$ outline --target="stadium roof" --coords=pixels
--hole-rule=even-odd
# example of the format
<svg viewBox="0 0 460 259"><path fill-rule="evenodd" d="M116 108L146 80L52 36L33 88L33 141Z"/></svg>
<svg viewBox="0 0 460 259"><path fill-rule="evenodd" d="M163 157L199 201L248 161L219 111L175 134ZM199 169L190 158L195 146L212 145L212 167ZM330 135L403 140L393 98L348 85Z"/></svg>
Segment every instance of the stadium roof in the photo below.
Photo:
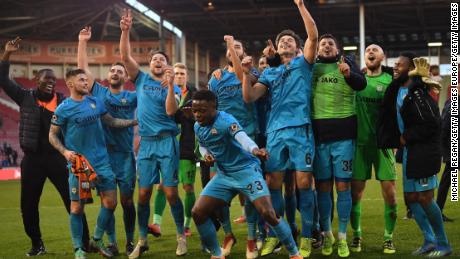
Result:
<svg viewBox="0 0 460 259"><path fill-rule="evenodd" d="M181 30L188 38L198 42L202 46L215 51L223 51L223 34L230 34L247 42L251 50L261 51L268 37L273 39L281 29L291 28L305 37L302 20L292 0L138 0L143 4L157 13ZM0 38L10 38L17 35L29 38L57 40L75 40L78 31L86 24L92 24L96 40L119 40L119 20L121 9L126 6L124 0L84 0L74 1L52 0L3 0L0 15ZM442 53L448 55L450 31L450 1L440 0L363 0L365 8L366 44L377 42L390 52L398 52L404 50L412 50L427 55L427 42L443 42ZM332 33L346 46L359 46L359 0L315 0L305 2L316 21L320 33ZM134 40L158 40L158 24L137 12L132 36ZM167 32L166 36L171 37L172 33Z"/></svg>
<svg viewBox="0 0 460 259"><path fill-rule="evenodd" d="M249 42L250 47L257 49L264 47L267 37L274 39L277 33L286 28L290 28L306 37L301 18L293 0L141 0L144 4L161 13L163 17L182 29L190 37L211 48L218 46L223 46L223 35L227 33L232 34L236 37ZM436 0L363 0L365 10L366 44L379 43L387 50L399 51L408 49L422 51L426 54L428 42L442 42L447 49L450 35L450 1ZM317 24L319 33L332 33L345 45L359 45L359 0L322 0L308 1L304 0Z"/></svg>
<svg viewBox="0 0 460 259"><path fill-rule="evenodd" d="M0 10L0 38L12 38L16 36L31 39L75 41L80 30L87 25L91 25L93 33L93 40L119 41L120 33L119 23L123 8L127 7L122 0L81 0L77 1L67 0L2 0L2 7ZM151 19L138 13L134 13L134 24L131 34L132 40L158 40L158 35L159 25ZM166 32L167 38L170 33Z"/></svg>

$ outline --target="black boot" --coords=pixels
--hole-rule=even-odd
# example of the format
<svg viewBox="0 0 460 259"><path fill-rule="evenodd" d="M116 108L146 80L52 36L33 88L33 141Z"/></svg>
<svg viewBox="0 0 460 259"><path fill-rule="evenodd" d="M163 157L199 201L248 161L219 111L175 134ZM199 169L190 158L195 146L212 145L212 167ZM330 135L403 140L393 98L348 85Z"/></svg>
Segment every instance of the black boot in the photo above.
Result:
<svg viewBox="0 0 460 259"><path fill-rule="evenodd" d="M37 241L39 242L33 242L32 247L26 254L26 256L30 257L31 256L35 256L42 255L46 254L46 250L42 240Z"/></svg>

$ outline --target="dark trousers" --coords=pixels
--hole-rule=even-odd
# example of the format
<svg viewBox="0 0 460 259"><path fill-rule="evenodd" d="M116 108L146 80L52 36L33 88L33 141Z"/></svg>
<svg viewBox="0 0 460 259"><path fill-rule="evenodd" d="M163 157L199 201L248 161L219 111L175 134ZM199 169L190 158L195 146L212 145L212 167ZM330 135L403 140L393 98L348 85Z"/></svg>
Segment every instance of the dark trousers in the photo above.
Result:
<svg viewBox="0 0 460 259"><path fill-rule="evenodd" d="M46 154L41 154L35 153L33 154L26 154L21 162L21 209L24 227L26 233L32 241L32 245L38 245L41 240L41 234L39 222L40 220L38 207L40 199L46 179L48 178L55 187L60 195L63 202L68 213L70 213L70 202L68 178L67 162L63 156L58 153ZM89 242L88 226L86 220L86 216L83 216L83 222L84 226L83 231L83 241L85 245ZM47 217L55 217L52 215L47 215Z"/></svg>
<svg viewBox="0 0 460 259"><path fill-rule="evenodd" d="M452 169L450 160L445 164L445 168L442 175L439 185L437 196L437 201L436 201L438 205L441 210L442 211L444 207L449 190L451 183L451 173Z"/></svg>

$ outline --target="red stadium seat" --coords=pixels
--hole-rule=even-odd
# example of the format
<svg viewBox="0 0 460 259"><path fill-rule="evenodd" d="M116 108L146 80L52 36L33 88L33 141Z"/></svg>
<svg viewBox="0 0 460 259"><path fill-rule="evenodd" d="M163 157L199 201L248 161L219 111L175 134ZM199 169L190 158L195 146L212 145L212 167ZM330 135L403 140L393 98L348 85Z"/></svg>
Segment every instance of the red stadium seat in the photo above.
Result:
<svg viewBox="0 0 460 259"><path fill-rule="evenodd" d="M0 114L2 118L3 125L0 129L0 138L2 141L0 144L3 145L3 142L9 143L12 147L12 148L18 152L18 162L23 156L22 150L20 148L19 141L18 136L19 138L19 112L4 105L0 103Z"/></svg>

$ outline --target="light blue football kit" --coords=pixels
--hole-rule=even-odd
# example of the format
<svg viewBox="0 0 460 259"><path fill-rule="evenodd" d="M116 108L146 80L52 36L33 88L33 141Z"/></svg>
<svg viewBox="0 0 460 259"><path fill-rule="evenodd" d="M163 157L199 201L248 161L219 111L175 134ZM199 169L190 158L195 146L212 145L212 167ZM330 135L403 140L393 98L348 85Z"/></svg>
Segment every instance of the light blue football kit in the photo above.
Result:
<svg viewBox="0 0 460 259"><path fill-rule="evenodd" d="M310 115L311 109L310 105L311 93L311 82L313 65L308 63L303 56L299 56L290 61L287 65L281 65L277 67L266 68L259 79L259 82L267 87L270 96L271 106L267 124L267 151L271 154L270 158L267 162L267 172L276 172L288 169L311 172L314 158L314 140L312 132Z"/></svg>
<svg viewBox="0 0 460 259"><path fill-rule="evenodd" d="M245 134L236 119L231 115L221 111L216 114L215 120L212 125L204 126L195 123L195 133L200 146L205 148L214 158L217 164L218 172L205 187L200 196L207 196L222 200L228 203L237 193L243 193L252 202L261 197L266 197L270 195L266 184L263 178L258 159L251 154L246 150L242 146L236 139L237 134ZM213 256L220 256L222 252L217 241L216 230L209 217L203 224L197 226L198 231L206 248L208 248ZM281 241L287 248L291 255L299 253L287 223L281 218L279 224L271 227Z"/></svg>
<svg viewBox="0 0 460 259"><path fill-rule="evenodd" d="M135 186L136 173L135 172L135 163L133 151L133 137L134 139L133 127L123 128L113 128L103 125L111 167L115 175L121 193L129 196L133 194ZM127 91L123 91L118 94L114 94L107 88L95 82L92 88L92 95L98 98L103 102L107 110L112 117L117 118L134 120L134 113L137 107L137 97L135 92Z"/></svg>
<svg viewBox="0 0 460 259"><path fill-rule="evenodd" d="M259 160L243 148L235 139L235 135L243 130L235 118L227 113L219 111L213 124L208 126L201 126L195 122L195 133L200 146L204 147L212 154L216 161L218 172L205 187L201 194L202 195L214 197L228 202L239 192L244 193L252 202L260 197L269 195L268 189L262 175Z"/></svg>
<svg viewBox="0 0 460 259"><path fill-rule="evenodd" d="M109 157L107 152L105 138L101 120L101 116L105 115L107 111L104 105L98 98L90 96L86 96L80 101L76 101L70 98L63 101L57 108L53 116L51 123L60 127L64 137L64 142L67 149L82 154L90 162L97 175L96 189L100 192L116 191L115 177L109 162ZM114 210L107 208L101 204L94 235L94 240L100 240L103 234L109 227L110 222L113 218L113 214ZM82 214L70 213L70 225L73 244L75 249L82 248L82 231L83 227L82 218ZM80 201L78 192L79 188L78 178L73 174L69 174L69 189L71 201Z"/></svg>
<svg viewBox="0 0 460 259"><path fill-rule="evenodd" d="M137 159L137 167L139 182L139 188L152 188L153 185L160 183L161 178L164 187L177 187L178 183L178 177L179 157L180 153L178 140L176 139L179 129L173 117L166 114L166 100L168 92L168 87L161 86L161 82L155 80L147 73L139 71L135 83L138 102L137 114L140 138L141 136L139 151ZM149 203L142 203L138 202L138 214L139 236L143 239L147 239L148 223L150 215L150 207ZM184 231L184 216L182 200L178 197L174 205L170 203L171 210L176 226L176 230L179 235L183 235ZM181 91L179 87L174 86L175 97L177 103L179 103Z"/></svg>
<svg viewBox="0 0 460 259"><path fill-rule="evenodd" d="M137 167L139 178L139 187L148 188L160 182L160 172L164 186L178 186L179 145L176 136L180 131L174 119L174 116L167 116L165 104L168 88L161 86L161 82L153 79L149 74L140 71L135 82L138 101L137 118L138 118L139 134L141 138L139 151L137 159ZM175 94L180 97L180 89L175 85Z"/></svg>

